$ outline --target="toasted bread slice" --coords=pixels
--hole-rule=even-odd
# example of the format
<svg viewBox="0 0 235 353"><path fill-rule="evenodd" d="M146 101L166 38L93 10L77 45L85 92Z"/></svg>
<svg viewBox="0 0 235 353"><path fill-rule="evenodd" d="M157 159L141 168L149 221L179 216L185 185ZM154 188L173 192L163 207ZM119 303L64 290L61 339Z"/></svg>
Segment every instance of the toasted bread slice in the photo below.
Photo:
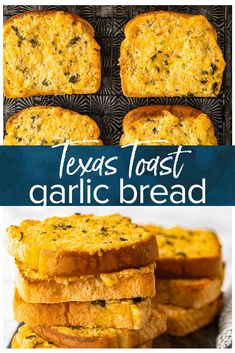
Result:
<svg viewBox="0 0 235 353"><path fill-rule="evenodd" d="M174 306L168 305L164 305L160 304L155 307L165 311L167 318L167 333L174 336L183 336L193 332L207 325L212 322L217 315L221 312L223 305L223 300L221 296L209 304L208 304L198 309L186 309Z"/></svg>
<svg viewBox="0 0 235 353"><path fill-rule="evenodd" d="M46 106L37 106L28 108L22 110L10 118L6 124L6 132L4 140L4 145L53 145L65 143L67 141L73 145L102 145L102 141L99 139L100 135L100 131L96 122L86 115L82 115L74 111L58 107Z"/></svg>
<svg viewBox="0 0 235 353"><path fill-rule="evenodd" d="M221 287L223 282L223 278L222 277L218 278L190 279L157 279L156 284L156 296L152 299L155 303L172 305L177 306L184 308L200 308L208 304L216 299L220 296Z"/></svg>
<svg viewBox="0 0 235 353"><path fill-rule="evenodd" d="M134 268L144 266L156 260L158 255L156 237L142 227L132 223L130 219L117 214L106 216L100 216L75 214L71 216L62 218L56 217L49 218L43 221L25 220L18 226L10 226L8 229L8 250L10 254L20 261L44 274L50 275L67 276L73 276L90 275L113 272L128 268Z"/></svg>
<svg viewBox="0 0 235 353"><path fill-rule="evenodd" d="M217 43L217 36L215 30L205 17L201 15L182 14L174 12L162 11L151 12L143 13L135 17L127 23L124 30L125 34L125 38L121 45L120 55L121 79L123 94L132 97L155 97L186 96L209 97L218 95L222 82L222 77L225 67L225 63L222 52Z"/></svg>
<svg viewBox="0 0 235 353"><path fill-rule="evenodd" d="M61 11L34 11L32 12L25 12L11 18L4 23L4 93L7 97L12 98L40 95L75 94L90 94L98 91L101 83L101 69L100 48L94 38L94 30L88 22L75 14Z"/></svg>
<svg viewBox="0 0 235 353"><path fill-rule="evenodd" d="M71 302L55 304L35 304L27 303L21 298L16 289L15 291L13 305L14 319L19 322L26 322L29 324L36 324L50 326L81 326L93 328L115 328L138 329L142 328L147 323L150 318L152 309L150 298L135 298L128 300L113 300L109 301L101 300L97 300L90 302Z"/></svg>
<svg viewBox="0 0 235 353"><path fill-rule="evenodd" d="M111 328L107 329L92 329L80 327L73 327L30 325L32 330L45 339L53 342L57 345L64 348L129 348L139 346L145 342L164 333L166 329L166 316L164 311L154 309L151 318L144 328L137 330L115 329Z"/></svg>
<svg viewBox="0 0 235 353"><path fill-rule="evenodd" d="M15 349L16 348L39 348L61 348L56 345L43 339L33 332L29 325L25 325L21 326L18 330L18 331L12 339L11 348Z"/></svg>
<svg viewBox="0 0 235 353"><path fill-rule="evenodd" d="M217 145L217 140L214 133L214 127L212 121L207 115L200 111L190 107L177 105L155 105L151 106L139 107L128 112L123 121L123 127L124 133L121 138L120 145L127 145L137 143L143 145Z"/></svg>
<svg viewBox="0 0 235 353"><path fill-rule="evenodd" d="M159 257L157 261L157 278L197 278L220 277L223 270L223 267L221 255L221 246L217 236L213 231L202 229L191 229L180 227L165 228L153 225L146 225L145 228L152 233L156 235L159 249Z"/></svg>
<svg viewBox="0 0 235 353"><path fill-rule="evenodd" d="M50 342L49 342L40 337L33 332L29 325L25 325L21 326L16 334L13 338L12 343L12 348L62 348ZM153 340L148 340L150 341L145 342L136 348L152 348L153 344Z"/></svg>
<svg viewBox="0 0 235 353"><path fill-rule="evenodd" d="M127 269L117 272L92 276L68 277L50 277L43 275L21 263L17 263L16 270L16 276L15 283L21 298L28 303L57 303L74 301L87 302L98 300L104 300L127 299L141 297L152 297L156 294L155 285L155 277L154 275L155 263L138 269Z"/></svg>

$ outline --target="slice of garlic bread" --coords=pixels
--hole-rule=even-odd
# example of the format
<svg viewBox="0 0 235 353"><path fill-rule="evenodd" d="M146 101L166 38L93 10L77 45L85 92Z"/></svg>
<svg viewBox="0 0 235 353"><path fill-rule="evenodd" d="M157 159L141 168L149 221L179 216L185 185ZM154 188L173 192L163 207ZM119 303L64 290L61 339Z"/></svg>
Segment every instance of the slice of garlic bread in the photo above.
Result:
<svg viewBox="0 0 235 353"><path fill-rule="evenodd" d="M221 246L217 234L211 230L203 229L192 229L181 227L164 228L159 226L151 225L145 225L145 228L153 234L155 234L157 239L159 251L159 257L157 261L157 267L156 274L157 278L202 278L221 277L223 273L223 265L221 251Z"/></svg>
<svg viewBox="0 0 235 353"><path fill-rule="evenodd" d="M21 263L17 262L16 269L16 277L15 281L17 289L21 297L25 302L32 303L60 303L73 301L88 302L99 300L111 300L127 298L148 297L152 297L156 294L155 285L155 277L154 275L155 263L136 269L126 269L118 272L104 273L97 275L62 277L44 275L28 267Z"/></svg>
<svg viewBox="0 0 235 353"><path fill-rule="evenodd" d="M127 300L123 299L106 301L107 300L96 300L89 302L70 302L51 304L34 303L34 304L25 302L20 296L17 290L15 290L13 305L14 319L19 322L26 322L29 324L36 324L48 326L81 326L93 328L110 328L140 329L147 323L150 318L152 310L151 302L150 298L140 298L140 297Z"/></svg>
<svg viewBox="0 0 235 353"><path fill-rule="evenodd" d="M179 307L168 305L157 305L156 307L162 310L164 310L167 316L167 333L174 336L184 336L197 330L207 325L212 322L217 315L221 312L223 305L223 300L221 296L219 298L208 304L198 309L186 309Z"/></svg>
<svg viewBox="0 0 235 353"><path fill-rule="evenodd" d="M20 111L10 118L7 121L5 129L4 145L55 145L64 143L67 141L72 145L102 145L102 141L100 139L100 130L96 122L87 115L83 115L71 110L58 107L48 106L34 106Z"/></svg>
<svg viewBox="0 0 235 353"><path fill-rule="evenodd" d="M173 105L155 105L149 106L139 107L128 112L124 118L123 123L123 134L120 141L120 145L127 145L136 143L142 145L217 145L217 140L215 135L213 123L207 115L200 111L189 106Z"/></svg>
<svg viewBox="0 0 235 353"><path fill-rule="evenodd" d="M185 96L208 97L219 95L225 63L222 52L217 43L217 36L215 30L204 16L178 13L167 11L154 11L140 14L128 22L125 27L125 38L121 45L120 56L121 77L122 89L125 96L136 97L156 97Z"/></svg>
<svg viewBox="0 0 235 353"><path fill-rule="evenodd" d="M74 276L87 275L119 271L123 269L141 267L149 264L157 260L158 254L156 237L143 227L133 223L129 218L116 214L105 216L100 216L75 214L67 217L54 217L46 219L42 221L30 220L25 220L18 226L9 226L7 233L7 245L9 253L19 261L40 272L48 275L69 276Z"/></svg>
<svg viewBox="0 0 235 353"><path fill-rule="evenodd" d="M105 329L93 329L81 327L48 326L36 325L30 325L33 331L37 333L41 337L49 341L53 342L57 345L64 348L128 348L140 346L145 342L164 333L166 329L166 316L165 312L157 309L154 309L151 317L147 324L142 328L138 330L116 329L111 328Z"/></svg>
<svg viewBox="0 0 235 353"><path fill-rule="evenodd" d="M75 94L90 94L98 91L101 83L101 69L100 48L94 37L94 29L87 21L76 15L68 12L60 11L33 11L22 13L11 18L4 23L4 93L7 97L12 98L40 95Z"/></svg>

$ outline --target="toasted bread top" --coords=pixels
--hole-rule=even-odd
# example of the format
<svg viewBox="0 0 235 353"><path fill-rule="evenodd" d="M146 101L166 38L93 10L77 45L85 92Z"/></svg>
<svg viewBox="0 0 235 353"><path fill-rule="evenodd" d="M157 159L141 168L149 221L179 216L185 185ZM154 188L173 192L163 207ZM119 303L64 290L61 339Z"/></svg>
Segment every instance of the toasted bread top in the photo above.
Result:
<svg viewBox="0 0 235 353"><path fill-rule="evenodd" d="M201 15L192 15L166 11L154 11L140 14L128 22L125 27L125 39L121 45L121 54L120 59L122 86L123 92L126 96L139 97L170 96L179 96L184 95L193 96L214 96L219 93L222 81L222 76L225 66L223 55L217 43L217 36L215 30L205 17Z"/></svg>
<svg viewBox="0 0 235 353"><path fill-rule="evenodd" d="M136 143L144 145L217 145L217 141L214 132L213 123L207 115L194 108L186 106L174 105L157 105L153 106L139 107L127 113L123 121L123 127L124 133L121 138L120 145L126 145Z"/></svg>
<svg viewBox="0 0 235 353"><path fill-rule="evenodd" d="M18 226L10 226L8 230L8 236L16 241L19 246L26 244L34 248L49 250L58 250L72 252L87 252L91 255L98 252L102 255L102 252L135 244L149 238L154 237L151 233L141 226L132 223L130 219L122 216L118 214L114 214L109 216L100 216L75 214L67 217L54 217L46 219L42 221L30 220L25 220Z"/></svg>
<svg viewBox="0 0 235 353"><path fill-rule="evenodd" d="M59 94L74 94L94 93L98 91L101 79L100 47L94 38L94 31L91 25L85 20L80 17L68 12L60 11L34 11L23 13L13 17L4 23L4 92L7 97L13 98L38 95Z"/></svg>
<svg viewBox="0 0 235 353"><path fill-rule="evenodd" d="M10 226L7 231L8 250L10 254L20 261L42 273L49 275L70 276L92 275L102 273L108 273L117 271L128 268L135 268L147 265L156 260L158 255L156 238L143 227L133 224L129 218L116 214L108 216L100 216L75 214L67 217L54 217L43 220L45 221L25 220L18 226Z"/></svg>
<svg viewBox="0 0 235 353"><path fill-rule="evenodd" d="M4 145L54 145L64 143L67 139L70 144L79 145L101 145L102 141L99 139L100 131L96 122L86 115L82 115L74 111L58 107L46 106L37 106L28 108L22 110L10 118L6 124L6 134L4 140Z"/></svg>
<svg viewBox="0 0 235 353"><path fill-rule="evenodd" d="M151 225L145 225L145 228L156 235L159 249L159 259L170 258L182 258L187 259L198 258L221 257L221 246L218 239L217 235L212 231L204 229L192 229L180 227L164 228L159 226Z"/></svg>

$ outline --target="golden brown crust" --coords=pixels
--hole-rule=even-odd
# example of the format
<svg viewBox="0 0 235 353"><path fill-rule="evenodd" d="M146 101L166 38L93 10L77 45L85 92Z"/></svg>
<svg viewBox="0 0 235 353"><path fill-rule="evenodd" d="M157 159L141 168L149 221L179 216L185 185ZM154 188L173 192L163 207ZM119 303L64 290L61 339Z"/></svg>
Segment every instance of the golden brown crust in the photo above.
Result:
<svg viewBox="0 0 235 353"><path fill-rule="evenodd" d="M59 120L60 119L56 119L58 115L67 113L71 114L71 124L74 119L78 119L80 126L82 126L81 122L84 117L84 124L89 119L89 125L93 127L92 136L90 136L90 140L94 142L79 142L79 139L81 139L81 136L79 136L80 131L76 128L75 135L73 131L73 137L70 143L73 144L104 145L100 137L100 131L99 127L93 119L85 115L82 115L70 109L53 106L42 106L38 105L38 106L29 107L22 110L18 112L12 116L8 119L5 126L6 134L4 138L4 145L22 145L26 137L27 132L25 130L24 135L22 135L14 129L14 124L19 117L23 117L24 121L24 116L31 112L34 114L39 113L44 111L51 115L50 120L54 118L54 124L60 125ZM65 135L61 139L56 142L57 144L62 143L65 141L69 131L66 131L65 129L61 132ZM34 137L39 140L34 144L48 144L45 142L41 142L38 137L38 133L34 132ZM43 138L46 142L46 133L44 133ZM19 123L22 128L22 119ZM27 143L28 146L33 143ZM60 130L59 125L57 130ZM67 129L69 130L69 125ZM33 131L32 127L30 127L32 130ZM77 136L75 136L77 132ZM52 115L55 114L53 117Z"/></svg>
<svg viewBox="0 0 235 353"><path fill-rule="evenodd" d="M147 144L162 145L174 144L191 145L200 144L217 145L217 141L215 136L213 123L209 117L199 110L189 106L175 105L152 105L135 108L127 113L123 120L123 134L120 140L120 145L123 145L136 142L147 145ZM153 126L157 133L152 132ZM194 128L194 120L196 125ZM189 133L188 129L192 129ZM145 131L143 134L142 130Z"/></svg>
<svg viewBox="0 0 235 353"><path fill-rule="evenodd" d="M192 278L223 277L223 266L220 242L216 233L210 230L204 229L193 229L182 227L174 227L166 228L154 225L145 225L145 228L153 234L155 234L157 239L159 251L159 257L157 260L157 268L156 272L157 278Z"/></svg>
<svg viewBox="0 0 235 353"><path fill-rule="evenodd" d="M161 10L159 11L151 11L139 14L130 20L128 22L125 26L124 29L125 36L128 35L128 31L129 31L131 26L134 22L140 18L146 17L150 15L151 14L160 13L164 14L168 16L173 14L177 17L179 18L181 17L188 18L194 16L199 16L186 13L181 13L173 11L167 11ZM217 33L213 26L209 23L210 24L212 33L215 39L217 39Z"/></svg>
<svg viewBox="0 0 235 353"><path fill-rule="evenodd" d="M46 341L37 335L32 331L28 324L21 326L18 331L13 338L11 348L62 348L50 342ZM149 341L143 343L136 348L152 348L153 344L153 340L147 340Z"/></svg>
<svg viewBox="0 0 235 353"><path fill-rule="evenodd" d="M216 257L204 258L203 257L197 258L192 258L188 259L182 258L160 258L157 262L157 273L159 278L196 278L215 277L219 275L223 267L222 261L220 256L214 256Z"/></svg>
<svg viewBox="0 0 235 353"><path fill-rule="evenodd" d="M202 113L200 110L193 108L189 106L177 105L149 105L151 106L146 106L138 107L128 112L125 116L123 120L123 127L124 131L130 127L135 121L140 119L143 118L147 118L153 116L153 115L157 117L162 115L163 111L168 111L174 115L180 118L186 118L191 117L196 118Z"/></svg>
<svg viewBox="0 0 235 353"><path fill-rule="evenodd" d="M15 20L21 19L25 16L30 15L34 16L36 15L42 17L46 15L50 15L63 14L72 18L75 24L76 23L80 22L83 26L87 33L95 44L99 52L100 47L94 38L95 32L93 27L88 21L81 17L75 14L69 12L63 11L52 10L48 11L39 10L35 11L28 11L16 15L10 18L4 22L4 28L9 25ZM4 77L4 95L8 98L30 97L34 96L43 95L52 95L69 94L73 93L65 91L61 88L48 90L44 92L40 90L34 92L29 90L24 93L16 93L12 92L7 83ZM90 94L95 93L99 90L101 83L101 59L99 54L99 58L94 63L97 67L99 77L97 82L92 89L88 87L75 91L74 94Z"/></svg>
<svg viewBox="0 0 235 353"><path fill-rule="evenodd" d="M35 304L27 303L21 298L16 289L15 291L13 305L14 319L19 322L27 322L28 324L32 324L50 326L77 326L101 328L110 328L139 329L145 325L149 319L152 311L150 297L140 301L128 300L120 300L106 301L98 300L91 302L71 302L55 304Z"/></svg>
<svg viewBox="0 0 235 353"><path fill-rule="evenodd" d="M55 217L49 218L43 221L37 221L25 220L18 226L12 226L8 228L8 252L19 261L32 268L46 275L69 276L96 275L94 274L115 272L130 268L138 268L149 264L156 261L158 255L158 251L156 237L142 227L132 223L131 220L120 215L100 216L74 214L67 217Z"/></svg>
<svg viewBox="0 0 235 353"><path fill-rule="evenodd" d="M138 271L130 276L123 275L119 273L115 278L111 275L111 281L105 274L105 278L101 277L86 276L82 278L77 277L77 278L70 280L65 278L59 281L55 278L39 279L34 280L26 274L21 265L16 266L16 277L15 282L19 293L23 300L29 303L56 303L76 301L87 302L97 300L112 300L125 298L146 297L152 297L156 294L155 287L155 281L154 270L144 273Z"/></svg>
<svg viewBox="0 0 235 353"><path fill-rule="evenodd" d="M128 97L140 98L153 97L163 97L165 96L170 97L181 96L181 94L177 94L173 92L166 95L159 93L142 93L140 89L137 94L130 90L126 79L126 75L128 68L126 64L125 50L126 50L125 46L129 36L131 36L132 30L134 31L134 26L137 22L145 17L148 17L149 15L162 14L166 16L166 21L167 23L167 18L173 15L178 18L183 18L198 17L205 18L204 16L188 14L184 13L179 13L172 11L149 11L151 12L142 13L136 16L127 22L124 28L125 39L122 41L120 49L120 56L119 60L121 68L120 74L121 78L121 84L122 90L124 95ZM217 41L217 32L207 19L208 30L215 42ZM216 94L209 93L205 93L200 97L209 97L214 96L219 94L221 87L222 83L222 79L216 83L218 84ZM225 63L223 57L223 55L219 47L218 47L221 54L224 67L225 67ZM195 95L198 97L200 95Z"/></svg>
<svg viewBox="0 0 235 353"><path fill-rule="evenodd" d="M28 15L35 15L35 14L44 16L46 14L54 14L60 12L58 13L63 13L70 16L77 22L82 22L86 29L90 34L90 35L94 37L95 33L93 26L86 20L83 18L77 15L66 11L48 10L36 10L34 11L28 11L15 15L4 21L4 26L7 24L12 23L13 20L21 18L27 14Z"/></svg>
<svg viewBox="0 0 235 353"><path fill-rule="evenodd" d="M220 313L223 307L223 299L221 295L219 298L208 304L198 309L184 309L179 307L168 305L157 305L156 307L162 310L164 310L167 316L167 333L174 336L184 336L197 330L207 325L213 321L216 316Z"/></svg>
<svg viewBox="0 0 235 353"><path fill-rule="evenodd" d="M209 278L197 279L162 279L158 278L156 282L156 296L152 300L154 303L172 305L184 308L193 308L197 309L202 307L217 299L220 295L221 288L223 283L223 277L218 278L214 278L210 279Z"/></svg>
<svg viewBox="0 0 235 353"><path fill-rule="evenodd" d="M146 325L146 326L139 330L111 329L100 329L94 330L83 328L74 328L76 329L61 327L56 327L37 325L30 325L33 331L37 333L40 336L47 340L52 341L59 346L64 348L68 347L69 348L129 348L139 346L145 342L164 333L166 329L166 317L164 311L158 310L154 310L150 320Z"/></svg>
<svg viewBox="0 0 235 353"><path fill-rule="evenodd" d="M43 273L47 273L49 275L60 275L58 276L75 275L79 276L86 275L93 275L101 273L106 273L118 271L128 268L135 268L147 265L157 259L157 249L155 237L154 236L137 244L116 249L105 252L101 256L97 253L91 255L85 252L70 252L62 251L58 253L50 250L41 250L40 260L42 261L42 266L39 266Z"/></svg>

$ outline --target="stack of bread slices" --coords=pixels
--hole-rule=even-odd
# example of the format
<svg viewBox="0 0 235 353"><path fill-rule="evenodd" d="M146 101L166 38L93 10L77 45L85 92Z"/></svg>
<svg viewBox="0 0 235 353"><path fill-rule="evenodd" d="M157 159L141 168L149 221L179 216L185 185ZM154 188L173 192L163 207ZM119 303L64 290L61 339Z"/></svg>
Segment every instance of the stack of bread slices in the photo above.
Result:
<svg viewBox="0 0 235 353"><path fill-rule="evenodd" d="M147 225L146 229L157 236L159 252L159 257L157 261L156 282L156 295L153 300L153 307L164 310L167 316L167 333L174 336L183 336L193 332L209 324L221 311L223 304L221 292L221 288L223 283L224 269L221 253L221 247L217 235L212 231L201 229L189 229L177 227L169 228L168 229L152 225Z"/></svg>
<svg viewBox="0 0 235 353"><path fill-rule="evenodd" d="M71 216L62 218L55 217L40 221L25 220L18 226L11 226L8 230L8 251L16 258L16 286L14 298L14 316L17 321L27 323L21 326L12 343L12 348L99 348L113 348L150 347L152 343L152 339L164 333L167 326L165 308L152 307L151 298L155 296L155 268L158 252L156 237L143 227L132 223L129 218L120 215L100 216L75 214Z"/></svg>

